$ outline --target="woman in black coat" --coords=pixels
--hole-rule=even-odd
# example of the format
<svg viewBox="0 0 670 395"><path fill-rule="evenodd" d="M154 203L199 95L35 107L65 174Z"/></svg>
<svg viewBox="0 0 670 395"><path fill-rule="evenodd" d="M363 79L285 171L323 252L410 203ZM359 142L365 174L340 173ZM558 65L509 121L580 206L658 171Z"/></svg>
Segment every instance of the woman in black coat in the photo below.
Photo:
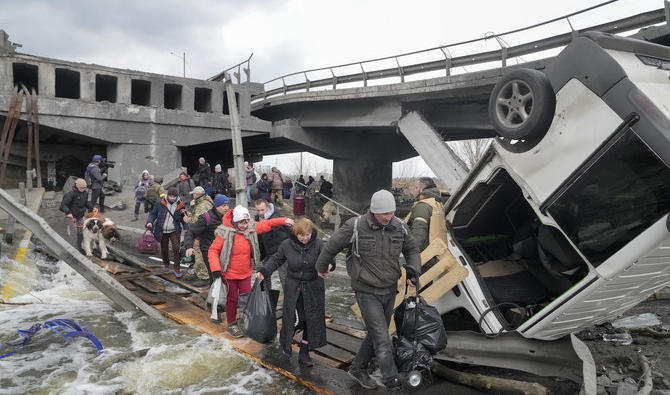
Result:
<svg viewBox="0 0 670 395"><path fill-rule="evenodd" d="M280 343L286 355L291 355L291 347L294 334L296 329L303 328L303 334L298 361L305 366L313 366L312 360L309 355L310 350L326 345L325 306L325 288L323 279L319 278L315 268L315 264L324 244L317 236L317 232L312 222L308 219L302 218L295 223L289 238L283 241L278 250L259 270L257 277L261 279L271 276L272 272L286 262L288 266L287 275L284 286L284 293L282 326L280 334ZM295 324L295 313L297 309L299 321L297 328ZM335 268L331 264L330 271Z"/></svg>

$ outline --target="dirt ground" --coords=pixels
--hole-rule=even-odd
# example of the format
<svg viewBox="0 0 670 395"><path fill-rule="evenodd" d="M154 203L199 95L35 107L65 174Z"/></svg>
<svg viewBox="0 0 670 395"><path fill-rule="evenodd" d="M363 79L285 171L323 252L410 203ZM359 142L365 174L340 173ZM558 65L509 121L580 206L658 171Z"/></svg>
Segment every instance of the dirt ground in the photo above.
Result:
<svg viewBox="0 0 670 395"><path fill-rule="evenodd" d="M627 330L614 328L610 323L590 328L579 333L578 337L584 341L590 348L597 368L599 394L616 394L617 387L623 382L641 386L640 379L642 375L642 370L638 357L642 355L647 356L652 373L654 393L663 393L670 394L670 338L655 338L633 329L627 331L634 341L629 345L621 345L614 342L606 342L602 339L604 334L622 333ZM661 322L660 326L650 327L656 331L668 335L670 327L670 299L646 301L636 306L624 314L625 317L648 313L654 313L658 315Z"/></svg>

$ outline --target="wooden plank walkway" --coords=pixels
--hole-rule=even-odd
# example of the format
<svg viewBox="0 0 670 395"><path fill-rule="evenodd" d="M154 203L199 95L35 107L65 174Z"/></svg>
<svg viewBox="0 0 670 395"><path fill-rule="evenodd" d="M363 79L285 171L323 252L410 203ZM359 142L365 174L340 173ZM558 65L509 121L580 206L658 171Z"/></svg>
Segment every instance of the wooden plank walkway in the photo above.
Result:
<svg viewBox="0 0 670 395"><path fill-rule="evenodd" d="M205 300L208 289L195 287L191 284L175 277L171 272L165 274L160 267L150 266L137 257L118 251L117 257L122 263L94 258L90 259L106 271L122 285L173 321L217 338L226 338L235 350L260 364L300 383L315 392L331 394L352 394L356 393L377 394L385 393L383 388L370 391L364 390L347 375L346 370L356 354L365 335L364 332L332 322L332 317L326 317L328 345L311 352L311 356L316 362L314 367L308 368L298 364L296 356L289 358L284 355L277 341L269 345L261 344L247 338L233 339L225 331L227 327L224 313L224 323L220 324L212 323L209 319L209 314L205 309ZM166 287L150 277L155 276L183 289L184 293L165 292ZM281 328L282 311L280 302L277 312L278 328ZM300 350L296 341L293 346L294 354ZM295 339L301 339L301 333L297 333Z"/></svg>

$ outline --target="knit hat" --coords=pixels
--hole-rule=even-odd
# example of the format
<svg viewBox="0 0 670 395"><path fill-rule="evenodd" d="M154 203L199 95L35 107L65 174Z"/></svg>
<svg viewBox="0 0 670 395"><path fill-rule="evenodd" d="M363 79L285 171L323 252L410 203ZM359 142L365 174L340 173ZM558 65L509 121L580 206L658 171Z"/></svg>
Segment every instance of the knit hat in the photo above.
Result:
<svg viewBox="0 0 670 395"><path fill-rule="evenodd" d="M77 178L75 181L75 186L81 188L86 188L87 186L86 182L85 180L81 178Z"/></svg>
<svg viewBox="0 0 670 395"><path fill-rule="evenodd" d="M205 163L205 159L204 157L200 157L199 160L199 162L203 164Z"/></svg>
<svg viewBox="0 0 670 395"><path fill-rule="evenodd" d="M244 220L250 220L250 215L248 209L240 205L239 205L234 208L233 213L232 221L234 222L238 222Z"/></svg>
<svg viewBox="0 0 670 395"><path fill-rule="evenodd" d="M92 162L97 162L102 160L102 156L97 154L92 157Z"/></svg>
<svg viewBox="0 0 670 395"><path fill-rule="evenodd" d="M225 195L221 194L217 194L214 199L213 201L214 207L218 207L222 205L229 205L230 203L230 199Z"/></svg>
<svg viewBox="0 0 670 395"><path fill-rule="evenodd" d="M215 167L215 172L220 172L222 169L221 165L219 164L218 163Z"/></svg>
<svg viewBox="0 0 670 395"><path fill-rule="evenodd" d="M383 189L374 193L371 198L370 208L370 212L374 214L381 214L393 212L396 210L396 206L395 199L391 192Z"/></svg>
<svg viewBox="0 0 670 395"><path fill-rule="evenodd" d="M142 171L142 175L146 174L148 175L150 174L148 170L146 169Z"/></svg>
<svg viewBox="0 0 670 395"><path fill-rule="evenodd" d="M190 193L191 195L196 194L204 195L205 193L205 189L201 186L196 186Z"/></svg>
<svg viewBox="0 0 670 395"><path fill-rule="evenodd" d="M248 166L249 164L248 160L247 162L246 160L244 163L245 166Z"/></svg>

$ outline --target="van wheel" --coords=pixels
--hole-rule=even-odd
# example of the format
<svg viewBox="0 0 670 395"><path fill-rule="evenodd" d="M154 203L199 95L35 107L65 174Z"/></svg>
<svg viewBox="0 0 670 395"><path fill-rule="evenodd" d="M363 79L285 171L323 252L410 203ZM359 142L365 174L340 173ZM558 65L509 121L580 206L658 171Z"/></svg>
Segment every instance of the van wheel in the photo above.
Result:
<svg viewBox="0 0 670 395"><path fill-rule="evenodd" d="M533 69L517 69L505 73L495 86L490 96L489 103L489 117L500 138L501 144L512 151L517 152L529 149L538 143L546 133L552 121L555 110L556 100L554 92L548 79L544 73Z"/></svg>

